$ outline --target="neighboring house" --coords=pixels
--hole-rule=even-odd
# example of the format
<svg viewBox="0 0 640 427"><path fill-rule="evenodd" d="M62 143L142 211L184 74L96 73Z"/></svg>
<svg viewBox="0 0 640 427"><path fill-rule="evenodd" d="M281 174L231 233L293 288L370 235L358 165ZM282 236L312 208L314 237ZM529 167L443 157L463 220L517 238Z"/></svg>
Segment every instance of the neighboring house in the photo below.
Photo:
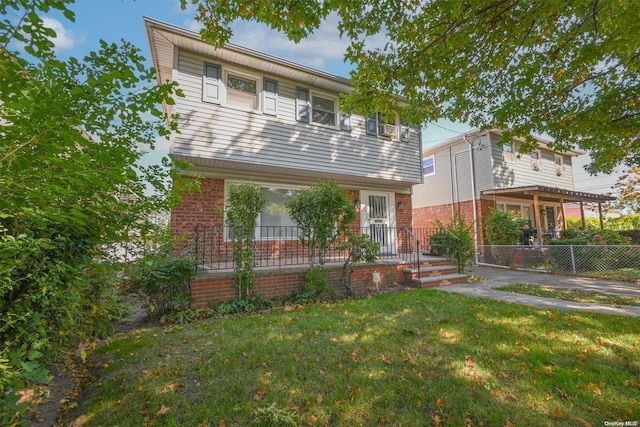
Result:
<svg viewBox="0 0 640 427"><path fill-rule="evenodd" d="M588 153L575 157L573 170L574 174L574 184L575 190L598 194L610 195L616 198L619 197L618 193L615 188L615 185L628 168L625 164L619 165L615 170L608 174L602 173L591 175L585 168L592 160ZM579 204L568 204L565 210L568 217L580 218L580 208ZM585 217L599 217L598 206L591 205L585 206L584 213ZM607 207L606 212L607 218L617 217L625 213L618 210Z"/></svg>
<svg viewBox="0 0 640 427"><path fill-rule="evenodd" d="M422 182L420 129L407 126L397 118L384 121L375 116L348 115L340 111L340 96L353 90L349 80L233 44L218 48L202 40L198 33L151 19L144 18L153 62L159 82L176 81L185 95L175 99L175 105L163 107L168 114L178 114L180 133L174 134L170 143L170 155L192 165L184 174L201 176L201 192L187 195L171 214L172 234L193 233L197 226L201 230L222 226L224 222L222 210L229 185L248 180L263 188L269 204L259 216L258 241L282 239L298 242L294 231L283 238L282 229L295 226L284 208L285 201L298 190L306 188L324 178L333 179L345 189L358 209L357 226L379 240L385 253L397 252L395 231L412 225L411 187Z"/></svg>
<svg viewBox="0 0 640 427"><path fill-rule="evenodd" d="M540 238L554 238L565 225L564 204L571 202L590 202L600 203L608 201L610 197L575 190L572 168L574 157L583 153L575 150L564 153L555 152L547 147L548 140L537 138L538 148L530 153L521 153L519 148L522 141L516 140L506 143L501 142L502 132L496 129L486 131L474 131L426 148L423 152L423 167L424 183L414 187L413 202L414 227L433 227L437 220L447 226L456 213L462 214L469 223L474 223L478 243L483 243L484 218L490 215L490 207L517 215L528 222L526 227L531 231L524 237L523 243L538 243Z"/></svg>

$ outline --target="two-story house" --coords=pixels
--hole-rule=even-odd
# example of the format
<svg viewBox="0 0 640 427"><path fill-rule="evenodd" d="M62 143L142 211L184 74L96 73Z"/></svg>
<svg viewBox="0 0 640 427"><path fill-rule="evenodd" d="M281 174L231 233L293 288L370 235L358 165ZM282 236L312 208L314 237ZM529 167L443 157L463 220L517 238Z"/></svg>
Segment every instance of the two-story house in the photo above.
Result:
<svg viewBox="0 0 640 427"><path fill-rule="evenodd" d="M396 253L398 240L394 230L412 226L411 187L422 182L420 128L406 126L397 116L394 120L378 120L377 114L371 117L341 112L339 96L353 90L349 80L279 58L232 44L219 48L203 41L198 33L145 17L145 26L158 82L177 81L185 96L175 98L175 104L163 106L168 114L178 114L179 133L172 135L169 155L193 165L181 173L201 176L201 191L184 197L171 213L172 234L193 233L196 228L203 230L224 225L222 208L230 184L248 180L262 187L269 203L258 219L257 240L282 239L297 240L295 233L284 236L277 228L295 226L284 207L287 198L323 178L331 178L346 189L358 210L357 225L380 241L384 253Z"/></svg>
<svg viewBox="0 0 640 427"><path fill-rule="evenodd" d="M528 222L527 227L531 232L526 234L526 243L540 242L540 238L554 238L565 225L564 203L578 202L582 207L584 203L600 204L611 199L607 196L575 191L572 167L573 158L583 153L577 150L561 153L548 148L549 141L543 138L537 138L537 148L529 153L519 152L522 141L515 139L508 142L502 142L502 132L496 128L488 131L473 131L426 148L423 152L423 169L424 183L414 187L413 202L414 227L433 227L436 219L447 225L457 213L462 214L469 223L474 222L478 244L483 242L483 219L490 214L490 207L519 216Z"/></svg>

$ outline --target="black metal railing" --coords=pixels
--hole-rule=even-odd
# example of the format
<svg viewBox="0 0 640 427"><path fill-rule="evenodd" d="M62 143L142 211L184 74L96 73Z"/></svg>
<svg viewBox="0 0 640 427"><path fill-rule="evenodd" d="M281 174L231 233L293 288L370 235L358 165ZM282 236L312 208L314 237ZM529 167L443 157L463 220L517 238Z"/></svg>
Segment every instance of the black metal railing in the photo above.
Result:
<svg viewBox="0 0 640 427"><path fill-rule="evenodd" d="M281 269L288 266L308 265L310 260L309 246L300 239L301 229L295 226L261 226L255 228L253 245L254 261L256 267L271 267ZM418 267L421 254L431 253L431 237L443 229L429 228L389 227L376 224L369 227L350 227L350 232L357 234L368 234L381 245L379 259L398 259ZM192 259L198 270L234 270L233 247L229 226L215 226L211 227L197 226L192 237L183 244L179 252ZM339 249L339 244L348 239L348 233L336 231L335 240L324 254L325 263L345 262L348 256L347 252Z"/></svg>

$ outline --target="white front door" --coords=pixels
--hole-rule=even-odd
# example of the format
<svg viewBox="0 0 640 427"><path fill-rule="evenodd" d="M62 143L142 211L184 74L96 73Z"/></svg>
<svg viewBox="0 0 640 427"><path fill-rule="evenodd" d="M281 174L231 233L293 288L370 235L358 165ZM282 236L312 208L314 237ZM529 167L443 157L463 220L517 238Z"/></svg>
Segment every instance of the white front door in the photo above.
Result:
<svg viewBox="0 0 640 427"><path fill-rule="evenodd" d="M361 225L365 233L369 234L372 239L380 243L381 249L381 254L386 254L395 253L395 211L394 207L395 201L394 193L361 191L361 198L362 202L361 211Z"/></svg>

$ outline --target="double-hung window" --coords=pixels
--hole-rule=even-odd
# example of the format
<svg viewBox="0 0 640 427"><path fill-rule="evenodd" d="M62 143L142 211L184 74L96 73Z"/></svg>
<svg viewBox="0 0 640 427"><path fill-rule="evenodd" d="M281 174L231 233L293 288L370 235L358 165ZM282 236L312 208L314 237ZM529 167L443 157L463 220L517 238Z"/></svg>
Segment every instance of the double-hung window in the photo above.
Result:
<svg viewBox="0 0 640 427"><path fill-rule="evenodd" d="M325 96L312 95L311 110L312 108L311 121L314 123L336 127L336 100Z"/></svg>
<svg viewBox="0 0 640 427"><path fill-rule="evenodd" d="M423 159L423 176L427 176L435 174L435 159L434 155L429 156Z"/></svg>
<svg viewBox="0 0 640 427"><path fill-rule="evenodd" d="M226 77L227 97L227 104L238 106L249 109L256 110L258 109L258 80L250 77L231 72L228 72Z"/></svg>

